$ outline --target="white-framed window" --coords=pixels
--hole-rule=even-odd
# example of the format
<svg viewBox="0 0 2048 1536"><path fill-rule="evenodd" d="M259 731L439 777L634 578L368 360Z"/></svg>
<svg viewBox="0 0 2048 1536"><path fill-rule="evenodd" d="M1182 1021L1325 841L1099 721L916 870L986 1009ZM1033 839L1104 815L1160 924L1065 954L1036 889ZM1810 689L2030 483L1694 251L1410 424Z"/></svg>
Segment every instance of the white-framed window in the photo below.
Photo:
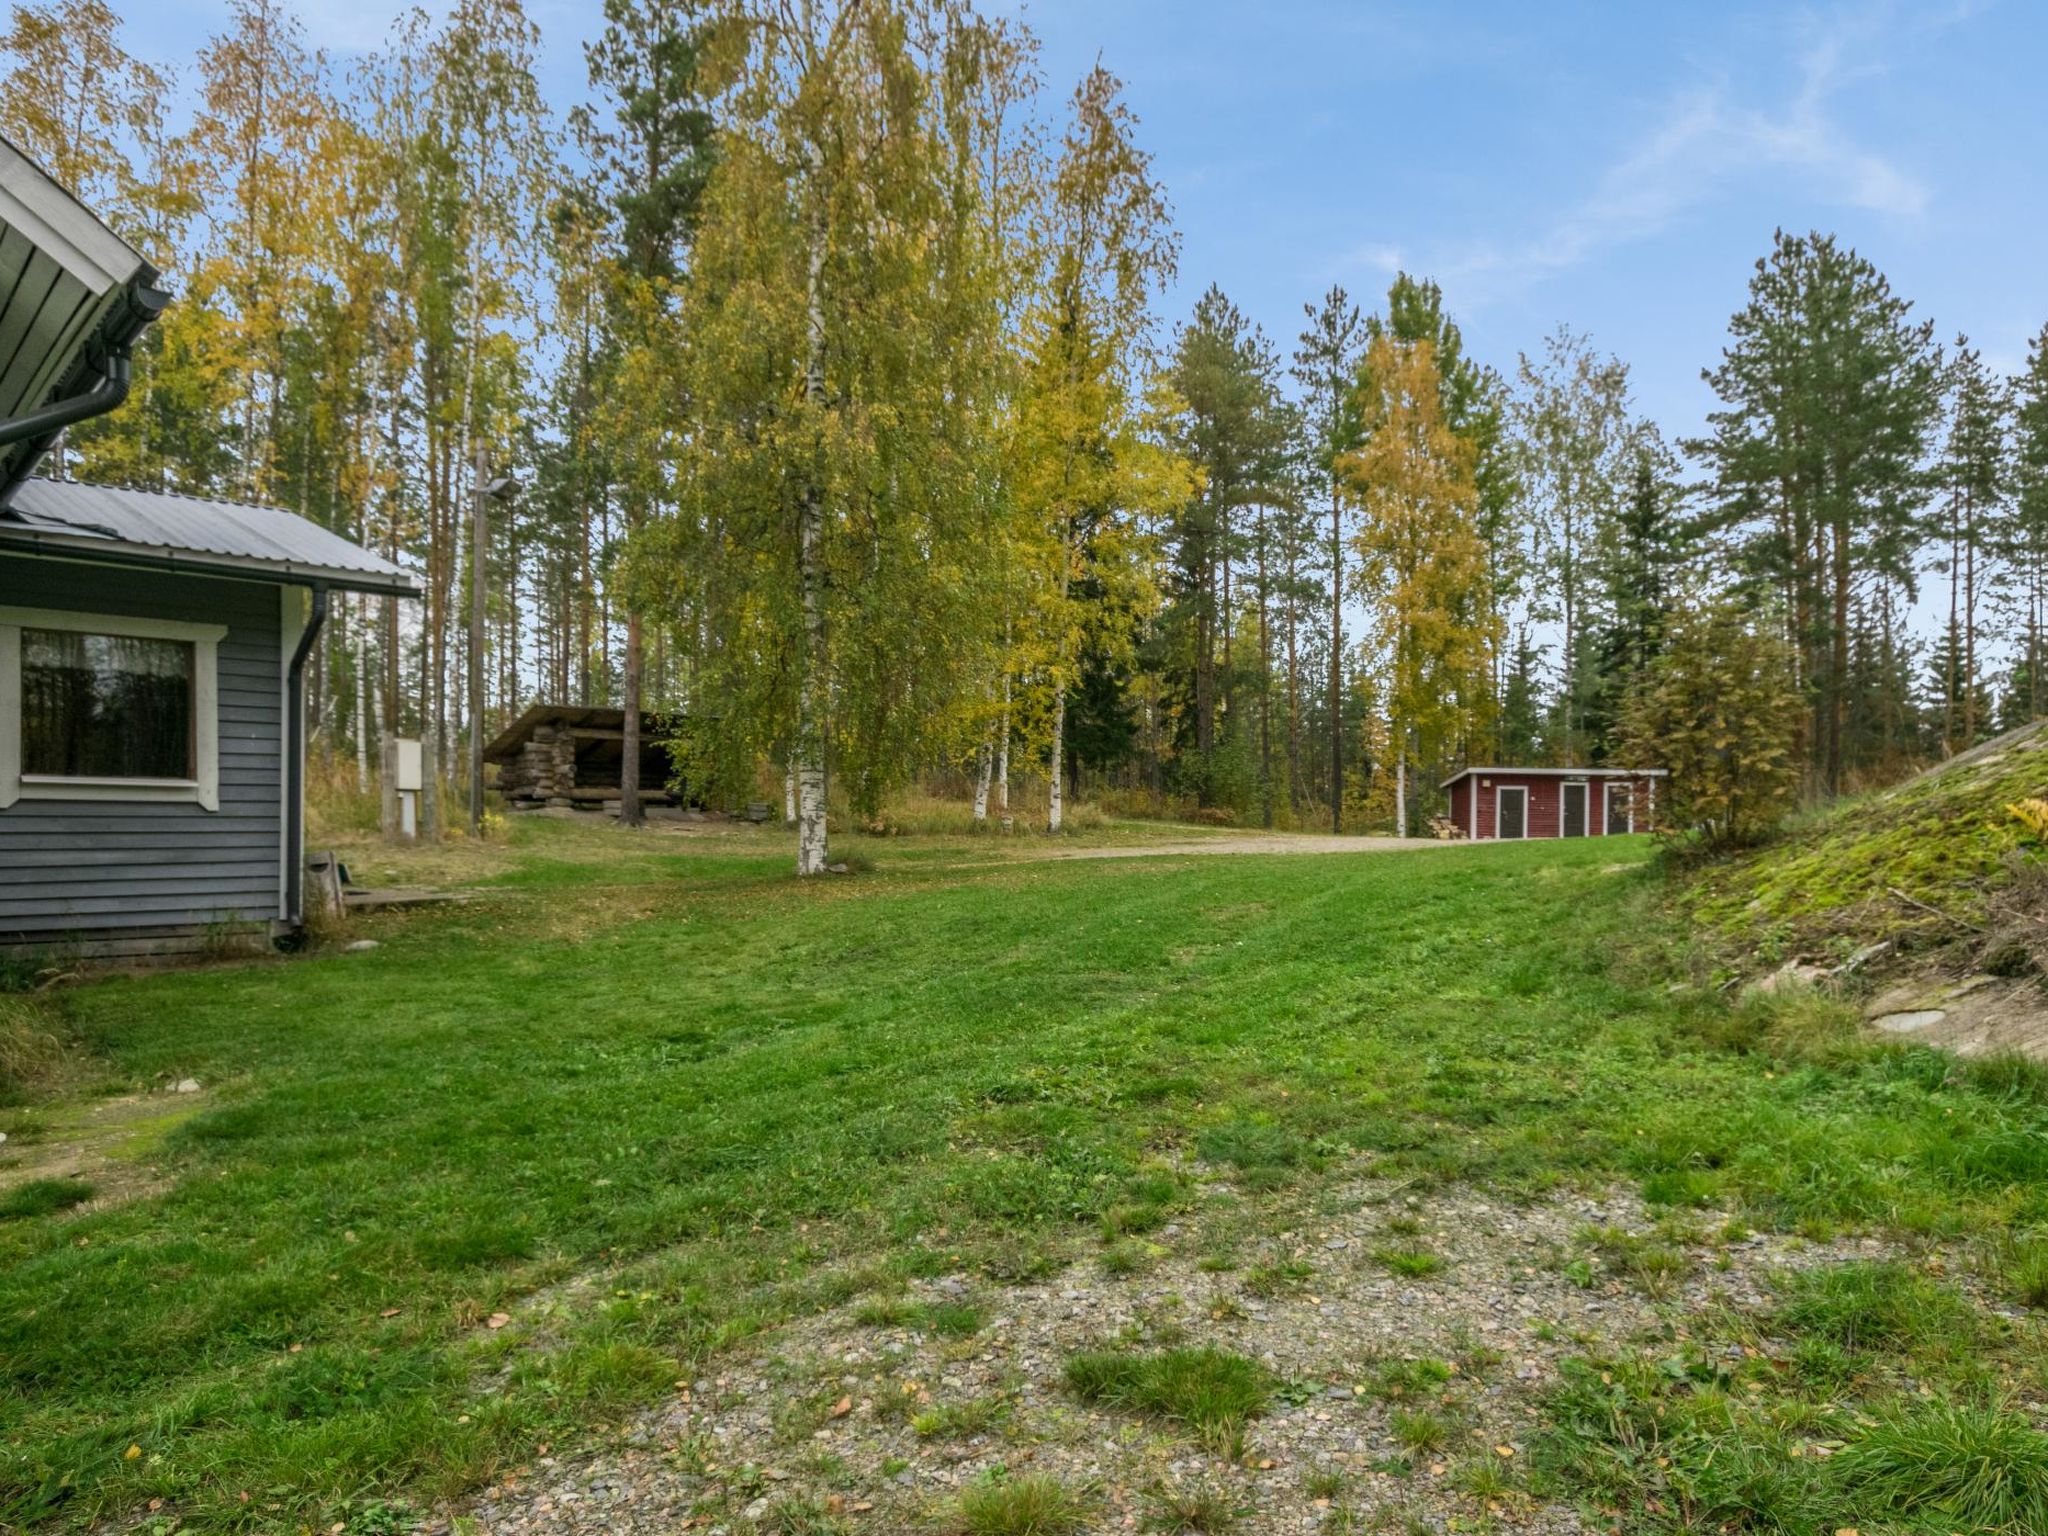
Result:
<svg viewBox="0 0 2048 1536"><path fill-rule="evenodd" d="M226 633L225 625L0 606L0 809L26 799L195 803L208 810L218 810L218 645Z"/></svg>

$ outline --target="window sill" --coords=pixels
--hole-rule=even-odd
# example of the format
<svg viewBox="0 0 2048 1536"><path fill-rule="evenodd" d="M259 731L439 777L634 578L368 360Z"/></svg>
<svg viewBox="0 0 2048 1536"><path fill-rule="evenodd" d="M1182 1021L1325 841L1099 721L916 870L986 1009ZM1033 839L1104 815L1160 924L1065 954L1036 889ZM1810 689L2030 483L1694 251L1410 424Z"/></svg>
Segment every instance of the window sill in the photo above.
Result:
<svg viewBox="0 0 2048 1536"><path fill-rule="evenodd" d="M23 800L156 803L197 803L209 810L217 810L217 799L204 793L199 780L144 779L104 777L100 778L21 774L17 796Z"/></svg>

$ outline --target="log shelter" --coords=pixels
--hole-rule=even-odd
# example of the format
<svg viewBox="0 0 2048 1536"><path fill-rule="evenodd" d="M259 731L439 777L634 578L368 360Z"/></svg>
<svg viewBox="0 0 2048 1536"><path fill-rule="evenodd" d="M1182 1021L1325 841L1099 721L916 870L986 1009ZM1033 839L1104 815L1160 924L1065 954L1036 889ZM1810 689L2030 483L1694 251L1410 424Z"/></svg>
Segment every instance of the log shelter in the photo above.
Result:
<svg viewBox="0 0 2048 1536"><path fill-rule="evenodd" d="M624 749L624 712L616 708L539 703L531 706L484 748L484 761L496 768L495 784L510 811L562 808L616 812L621 802L621 771ZM666 744L669 731L661 717L643 712L640 729L640 798L645 805L682 805L686 800L671 785L673 770Z"/></svg>

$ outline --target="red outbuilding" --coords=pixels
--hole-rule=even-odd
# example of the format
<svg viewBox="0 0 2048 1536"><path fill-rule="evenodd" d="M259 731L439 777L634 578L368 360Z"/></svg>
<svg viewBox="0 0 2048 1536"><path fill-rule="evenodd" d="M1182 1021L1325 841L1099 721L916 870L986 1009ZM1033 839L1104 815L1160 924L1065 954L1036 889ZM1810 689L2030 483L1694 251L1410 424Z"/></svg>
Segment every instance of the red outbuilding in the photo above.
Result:
<svg viewBox="0 0 2048 1536"><path fill-rule="evenodd" d="M1449 797L1449 818L1469 839L1482 840L1594 836L1650 831L1657 825L1657 781L1668 774L1662 769L1468 767L1441 785Z"/></svg>

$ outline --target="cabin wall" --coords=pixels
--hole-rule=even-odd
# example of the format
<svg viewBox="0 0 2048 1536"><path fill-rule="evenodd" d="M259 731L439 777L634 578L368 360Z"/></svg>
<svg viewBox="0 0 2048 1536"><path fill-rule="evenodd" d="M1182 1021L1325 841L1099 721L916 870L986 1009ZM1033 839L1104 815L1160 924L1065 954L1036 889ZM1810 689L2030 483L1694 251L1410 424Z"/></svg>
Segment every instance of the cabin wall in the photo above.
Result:
<svg viewBox="0 0 2048 1536"><path fill-rule="evenodd" d="M1528 790L1527 838L1559 838L1562 834L1563 778L1555 775L1520 775L1510 773L1489 775L1483 789L1477 776L1466 776L1449 793L1453 817L1470 832L1468 793L1477 794L1478 838L1487 841L1497 837L1497 791L1503 787L1522 787ZM1654 830L1650 804L1654 779L1589 778L1587 836L1606 836L1609 796L1621 802L1632 790L1635 797L1635 830L1640 833Z"/></svg>
<svg viewBox="0 0 2048 1536"><path fill-rule="evenodd" d="M283 666L278 585L141 571L0 553L0 605L225 624L227 632L218 647L219 810L188 803L22 800L0 811L0 950L49 948L101 955L195 948L210 928L236 921L268 923L281 913Z"/></svg>

